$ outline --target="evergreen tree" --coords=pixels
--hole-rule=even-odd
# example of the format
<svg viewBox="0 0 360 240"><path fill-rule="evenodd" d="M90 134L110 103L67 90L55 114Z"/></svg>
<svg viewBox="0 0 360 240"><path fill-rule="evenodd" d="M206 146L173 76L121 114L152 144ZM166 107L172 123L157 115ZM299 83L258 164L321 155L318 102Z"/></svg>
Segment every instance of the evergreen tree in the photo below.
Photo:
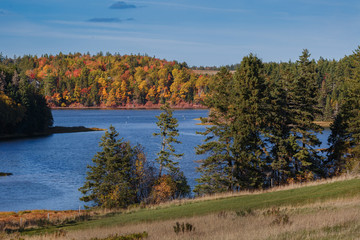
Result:
<svg viewBox="0 0 360 240"><path fill-rule="evenodd" d="M175 143L180 144L178 143L182 143L175 138L179 136L177 126L178 128L178 120L173 117L173 111L170 109L167 103L161 107L162 113L158 116L156 116L158 120L156 123L160 129L160 133L153 133L154 136L161 136L161 150L157 154L158 157L156 159L159 165L159 177L161 177L163 172L164 167L169 173L174 173L179 171L178 162L172 158L179 158L184 155L175 153L175 149L172 144Z"/></svg>
<svg viewBox="0 0 360 240"><path fill-rule="evenodd" d="M351 70L346 83L347 87L344 98L344 102L331 127L332 132L328 140L330 146L328 150L328 158L327 162L329 169L329 175L331 174L336 175L343 172L358 172L360 168L360 89L360 70L359 66L360 62L360 47L350 56L351 64Z"/></svg>
<svg viewBox="0 0 360 240"><path fill-rule="evenodd" d="M322 128L318 125L314 123L315 116L321 113L317 107L318 101L317 91L319 88L316 79L316 75L314 62L309 60L310 55L307 49L305 49L297 62L297 69L296 76L291 84L292 86L289 90L289 108L291 120L291 132L296 141L294 142L296 152L293 158L293 172L300 180L306 177L304 176L312 173L323 174L321 167L321 159L315 147L319 147L321 143L315 133L321 132Z"/></svg>
<svg viewBox="0 0 360 240"><path fill-rule="evenodd" d="M326 172L328 177L339 175L344 172L350 170L346 165L346 159L348 156L350 145L349 138L350 140L350 135L347 131L348 127L347 121L344 120L348 118L346 115L346 111L343 111L337 114L334 121L330 127L331 133L328 139L328 143L329 147L327 150L327 158L325 162Z"/></svg>
<svg viewBox="0 0 360 240"><path fill-rule="evenodd" d="M228 109L229 105L228 98L232 90L232 75L224 66L215 76L210 87L209 97L206 100L206 105L211 109L208 118L201 119L205 123L211 123L212 127L207 127L206 131L197 133L206 136L205 143L196 148L196 154L203 155L207 154L207 158L197 161L201 165L196 169L202 176L196 180L199 184L195 186L194 192L200 195L233 190L235 185L234 173L234 159L231 150L233 136L230 133L228 114Z"/></svg>
<svg viewBox="0 0 360 240"><path fill-rule="evenodd" d="M244 57L239 67L234 75L234 87L230 96L229 107L230 130L233 137L232 154L235 159L235 175L239 188L254 188L261 187L264 182L265 150L265 144L262 138L266 122L266 115L268 114L266 86L263 71L263 65L261 60L251 54L248 56Z"/></svg>
<svg viewBox="0 0 360 240"><path fill-rule="evenodd" d="M80 200L87 202L91 202L96 206L107 208L122 208L139 201L139 197L148 195L143 190L138 188L141 186L148 185L142 181L148 172L139 173L144 166L144 155L139 147L132 148L129 142L124 142L123 139L117 139L118 133L113 126L110 126L109 131L106 131L104 136L101 139L99 146L102 147L102 151L98 152L93 159L93 165L88 167L89 171L87 172L86 181L83 187L78 189L85 195Z"/></svg>
<svg viewBox="0 0 360 240"><path fill-rule="evenodd" d="M269 86L270 93L269 94L269 110L267 116L264 137L268 144L269 152L267 159L268 166L270 166L270 179L268 179L268 185L272 186L276 184L281 184L285 183L292 173L290 168L292 157L294 154L292 144L295 140L290 136L291 123L288 100L288 95L289 83L294 76L289 65L287 65L285 69L282 70L277 80L271 82Z"/></svg>
<svg viewBox="0 0 360 240"><path fill-rule="evenodd" d="M225 69L221 69L220 73L215 77L215 82L219 85L209 92L212 99L206 103L211 108L210 123L215 125L207 129L203 134L208 136L205 144L198 147L198 154L209 154L209 157L200 161L200 166L198 171L202 173L201 178L197 180L200 184L195 189L200 193L209 193L230 190L255 188L260 187L264 184L265 174L266 157L265 143L262 138L265 133L265 128L268 109L266 94L266 86L263 74L263 66L261 60L251 54L243 58L239 68L230 81L229 72Z"/></svg>

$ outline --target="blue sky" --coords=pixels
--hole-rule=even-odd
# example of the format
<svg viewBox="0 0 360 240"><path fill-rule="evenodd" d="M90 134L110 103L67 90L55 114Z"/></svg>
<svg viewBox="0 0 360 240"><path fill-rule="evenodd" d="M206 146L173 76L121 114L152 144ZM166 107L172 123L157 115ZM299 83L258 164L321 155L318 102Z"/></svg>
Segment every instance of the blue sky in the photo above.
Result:
<svg viewBox="0 0 360 240"><path fill-rule="evenodd" d="M338 59L351 54L360 44L360 1L354 0L226 0L219 1L201 0L194 1L186 0L132 0L126 1L94 0L0 0L0 52L10 57L28 54L36 55L76 52L95 54L99 51L124 54L146 54L169 60L185 61L190 65L214 65L218 66L240 62L243 56L254 53L264 61L280 61L297 60L303 49L307 48L315 59L322 57L332 59Z"/></svg>

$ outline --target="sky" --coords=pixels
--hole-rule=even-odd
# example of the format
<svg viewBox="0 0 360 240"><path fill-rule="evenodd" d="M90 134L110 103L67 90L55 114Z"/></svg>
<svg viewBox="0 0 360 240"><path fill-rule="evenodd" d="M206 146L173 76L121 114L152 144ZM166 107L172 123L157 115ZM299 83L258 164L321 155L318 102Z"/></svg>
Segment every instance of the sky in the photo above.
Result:
<svg viewBox="0 0 360 240"><path fill-rule="evenodd" d="M265 62L296 61L304 48L309 50L312 58L338 59L351 54L360 44L360 0L223 0L219 1L203 0L134 0L124 1L102 0L0 0L0 52L8 57L21 56L26 54L37 55L75 52L96 54L101 51L122 54L145 54L163 59L187 62L189 66L220 66L239 63L244 56L253 53Z"/></svg>

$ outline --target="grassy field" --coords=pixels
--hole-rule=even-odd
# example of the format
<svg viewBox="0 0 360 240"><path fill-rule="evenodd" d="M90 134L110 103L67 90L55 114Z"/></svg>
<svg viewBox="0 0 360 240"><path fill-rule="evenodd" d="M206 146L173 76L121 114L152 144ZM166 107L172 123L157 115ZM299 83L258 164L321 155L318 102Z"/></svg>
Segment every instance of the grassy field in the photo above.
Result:
<svg viewBox="0 0 360 240"><path fill-rule="evenodd" d="M214 196L200 199L175 202L154 206L144 209L134 209L125 211L121 213L113 213L103 218L44 229L23 232L25 238L34 239L88 239L92 237L105 237L111 234L128 234L146 231L149 235L148 239L355 239L352 237L360 233L360 178L355 178L349 180L315 183L305 186L296 185L267 192L241 193ZM173 228L176 222L183 223L188 223L195 227L195 231L176 234ZM56 234L60 229L63 234Z"/></svg>

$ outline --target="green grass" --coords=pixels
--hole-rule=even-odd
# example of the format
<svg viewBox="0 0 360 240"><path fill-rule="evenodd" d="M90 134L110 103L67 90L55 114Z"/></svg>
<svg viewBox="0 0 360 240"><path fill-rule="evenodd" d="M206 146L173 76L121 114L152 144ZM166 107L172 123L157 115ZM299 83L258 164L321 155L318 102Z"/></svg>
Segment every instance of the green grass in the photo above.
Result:
<svg viewBox="0 0 360 240"><path fill-rule="evenodd" d="M191 202L181 205L172 205L160 207L156 209L141 209L128 213L120 213L99 219L76 223L72 225L65 226L51 227L47 229L41 229L23 232L26 234L37 234L46 231L54 231L60 228L68 230L82 229L115 225L122 225L141 222L146 222L182 218L210 214L215 212L241 210L260 209L283 206L298 206L306 204L340 198L347 198L360 196L360 179L353 179L351 180L341 181L313 186L309 186L288 190L258 194L246 195L242 196L195 202Z"/></svg>

